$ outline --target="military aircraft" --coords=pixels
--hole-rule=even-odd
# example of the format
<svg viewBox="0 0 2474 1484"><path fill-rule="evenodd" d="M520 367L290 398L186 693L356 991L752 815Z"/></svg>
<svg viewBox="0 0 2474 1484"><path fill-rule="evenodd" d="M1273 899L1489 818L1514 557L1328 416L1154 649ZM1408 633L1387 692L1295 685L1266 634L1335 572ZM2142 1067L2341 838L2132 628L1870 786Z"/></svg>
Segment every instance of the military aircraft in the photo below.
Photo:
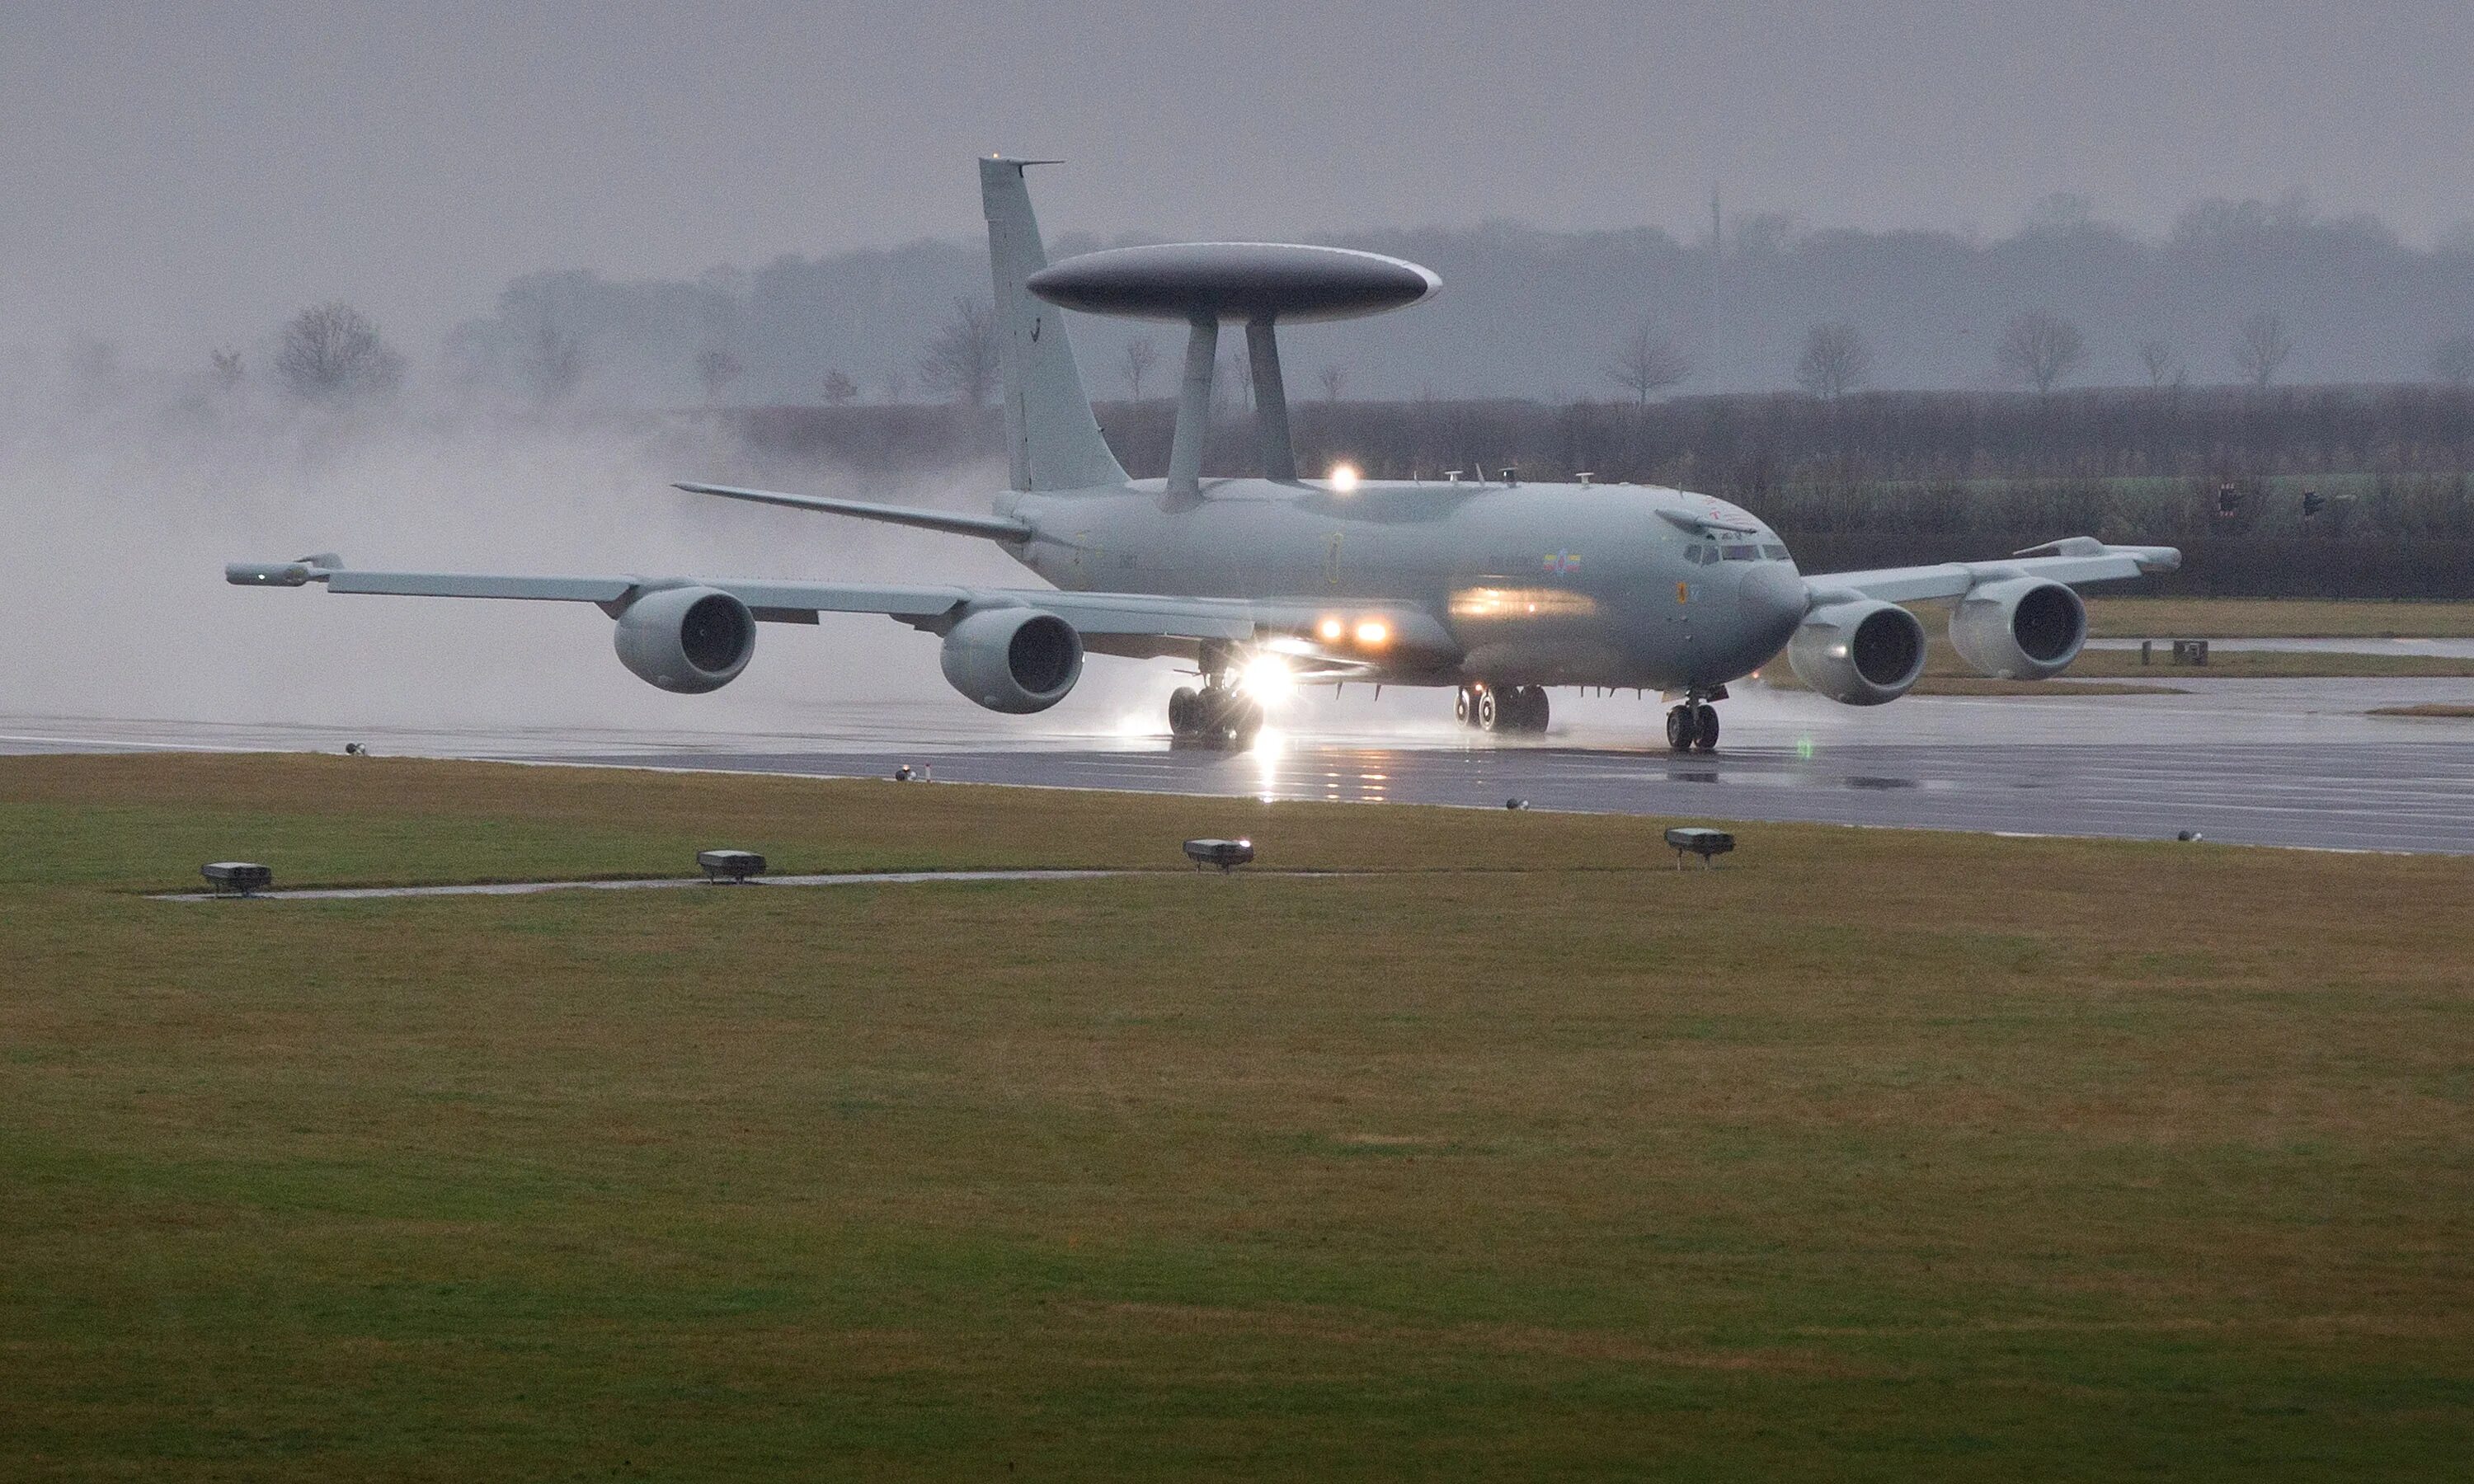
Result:
<svg viewBox="0 0 2474 1484"><path fill-rule="evenodd" d="M1193 745L1243 746L1264 720L1250 676L1454 688L1459 720L1488 733L1543 732L1551 685L1661 691L1670 748L1713 750L1727 686L1784 652L1794 672L1816 692L1854 706L1880 705L1906 693L1925 667L1927 632L1904 602L1954 599L1948 631L1960 657L1987 676L2045 679L2071 664L2087 634L2085 608L2071 585L2173 570L2178 551L2069 538L2001 560L1803 575L1774 531L1740 507L1705 494L1622 482L1523 482L1514 470L1453 469L1413 479L1299 478L1292 447L1275 325L1381 312L1432 299L1442 282L1422 267L1374 253L1292 244L1205 243L1122 248L1048 264L1024 177L1029 161L995 156L979 161L993 275L1010 479L987 516L690 482L681 491L985 539L1054 586L1019 588L638 575L531 576L359 570L331 555L226 567L230 583L369 594L592 602L616 620L615 646L625 668L663 690L701 694L730 683L750 662L759 623L815 624L821 613L880 613L942 637L941 671L965 697L997 712L1037 713L1070 693L1089 654L1187 660L1201 683L1177 688L1166 707L1171 737ZM1060 310L1160 319L1191 326L1166 477L1130 479L1100 433ZM1262 475L1207 478L1201 468L1221 325L1245 325Z"/></svg>

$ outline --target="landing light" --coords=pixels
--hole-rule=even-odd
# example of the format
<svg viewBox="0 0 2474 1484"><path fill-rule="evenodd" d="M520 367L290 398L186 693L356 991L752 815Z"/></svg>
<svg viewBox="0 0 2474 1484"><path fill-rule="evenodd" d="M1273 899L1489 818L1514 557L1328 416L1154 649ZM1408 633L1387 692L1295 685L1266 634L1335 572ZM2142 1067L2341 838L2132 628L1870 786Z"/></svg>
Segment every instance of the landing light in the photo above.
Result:
<svg viewBox="0 0 2474 1484"><path fill-rule="evenodd" d="M1360 646L1378 647L1388 642L1390 632L1388 625L1378 620L1367 620L1358 624L1355 631L1355 637Z"/></svg>
<svg viewBox="0 0 2474 1484"><path fill-rule="evenodd" d="M1353 491L1358 486L1360 478L1359 472L1353 466L1344 463L1333 467L1329 475L1329 483L1334 491L1346 494Z"/></svg>
<svg viewBox="0 0 2474 1484"><path fill-rule="evenodd" d="M1262 655L1250 659L1245 666L1240 677L1240 687L1256 701L1267 703L1287 698L1295 689L1295 677L1286 661L1275 656Z"/></svg>
<svg viewBox="0 0 2474 1484"><path fill-rule="evenodd" d="M1346 625L1339 617L1324 617L1318 626L1317 633L1323 641L1336 643L1343 639L1346 634Z"/></svg>

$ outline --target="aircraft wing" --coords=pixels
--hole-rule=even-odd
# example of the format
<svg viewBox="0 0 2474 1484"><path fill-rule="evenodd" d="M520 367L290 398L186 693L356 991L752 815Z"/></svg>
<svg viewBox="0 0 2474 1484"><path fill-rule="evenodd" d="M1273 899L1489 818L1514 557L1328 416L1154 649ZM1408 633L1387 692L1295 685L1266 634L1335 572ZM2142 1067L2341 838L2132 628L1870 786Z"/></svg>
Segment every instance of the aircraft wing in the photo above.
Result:
<svg viewBox="0 0 2474 1484"><path fill-rule="evenodd" d="M813 623L821 612L881 613L941 634L968 612L986 608L1031 607L1057 614L1085 635L1122 635L1171 639L1249 641L1261 634L1299 634L1317 621L1318 610L1305 600L1263 602L1145 594L940 586L897 586L765 579L605 576L539 576L351 569L330 553L279 563L230 563L226 580L234 586L297 587L318 582L340 593L594 603L614 615L645 592L683 586L710 587L739 598L761 621ZM1420 647L1449 638L1429 615L1410 605L1380 605L1394 619L1394 633L1403 644Z"/></svg>
<svg viewBox="0 0 2474 1484"><path fill-rule="evenodd" d="M2003 560L1810 575L1806 578L1809 606L1816 608L1860 598L1896 602L1960 597L1981 584L2030 575L2067 585L2126 579L2177 569L2182 558L2174 547L2109 545L2088 537L2074 537L2033 547Z"/></svg>

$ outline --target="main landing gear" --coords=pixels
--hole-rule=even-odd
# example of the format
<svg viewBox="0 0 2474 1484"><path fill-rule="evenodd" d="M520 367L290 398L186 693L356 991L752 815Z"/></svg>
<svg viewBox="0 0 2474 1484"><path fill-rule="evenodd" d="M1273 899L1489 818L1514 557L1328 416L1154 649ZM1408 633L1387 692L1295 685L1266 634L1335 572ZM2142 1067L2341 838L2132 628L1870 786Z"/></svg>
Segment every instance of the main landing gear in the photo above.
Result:
<svg viewBox="0 0 2474 1484"><path fill-rule="evenodd" d="M1174 744L1215 750L1239 750L1250 745L1265 719L1263 705L1241 692L1222 672L1210 675L1204 688L1180 687L1169 698L1168 718Z"/></svg>
<svg viewBox="0 0 2474 1484"><path fill-rule="evenodd" d="M1666 717L1666 735L1670 749L1679 753L1697 750L1704 753L1714 751L1719 737L1720 726L1717 710L1699 691L1688 693L1686 702L1670 709Z"/></svg>
<svg viewBox="0 0 2474 1484"><path fill-rule="evenodd" d="M1479 683L1460 685L1455 704L1455 718L1461 725L1491 733L1542 733L1548 729L1549 704L1545 688L1535 685L1497 687Z"/></svg>

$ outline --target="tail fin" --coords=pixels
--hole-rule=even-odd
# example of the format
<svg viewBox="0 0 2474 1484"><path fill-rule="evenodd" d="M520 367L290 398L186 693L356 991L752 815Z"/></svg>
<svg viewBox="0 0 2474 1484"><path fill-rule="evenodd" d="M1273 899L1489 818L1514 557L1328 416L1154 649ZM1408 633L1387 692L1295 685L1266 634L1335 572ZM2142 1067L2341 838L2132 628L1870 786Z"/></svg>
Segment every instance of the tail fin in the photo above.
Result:
<svg viewBox="0 0 2474 1484"><path fill-rule="evenodd" d="M980 160L984 212L987 220L1002 365L1011 488L1024 491L1063 490L1125 483L1128 477L1099 431L1062 321L1064 312L1034 298L1025 286L1030 275L1046 266L1045 251L1024 180L1024 161L989 156Z"/></svg>

